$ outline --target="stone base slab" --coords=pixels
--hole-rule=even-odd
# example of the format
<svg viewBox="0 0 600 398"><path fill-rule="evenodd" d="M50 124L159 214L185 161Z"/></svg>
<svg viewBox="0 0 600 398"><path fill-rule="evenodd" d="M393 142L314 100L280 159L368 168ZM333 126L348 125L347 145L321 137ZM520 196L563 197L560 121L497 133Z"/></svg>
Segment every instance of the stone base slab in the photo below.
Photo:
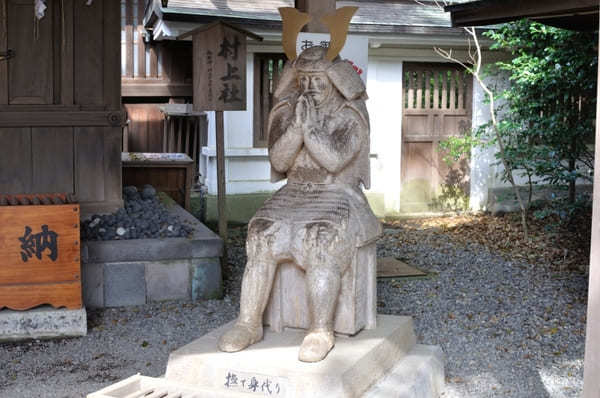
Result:
<svg viewBox="0 0 600 398"><path fill-rule="evenodd" d="M162 378L156 378L144 376L137 374L96 392L87 395L87 398L119 398L140 397L183 398L248 398L252 397L245 393L217 392L208 389L192 388L180 385L179 383L172 382Z"/></svg>
<svg viewBox="0 0 600 398"><path fill-rule="evenodd" d="M441 349L437 346L416 345L396 366L366 392L361 398L435 398L439 397L444 387L443 355ZM152 378L139 375L135 375L120 382L88 395L87 398L117 398L154 396L168 398L180 397L191 398L249 398L253 396L296 397L301 396L289 394L275 394L276 390L270 395L258 387L256 392L241 392L233 390L200 388L188 386L162 378ZM319 395L315 397L325 396L335 398L336 395Z"/></svg>
<svg viewBox="0 0 600 398"><path fill-rule="evenodd" d="M32 339L41 339L85 336L87 333L87 317L85 308L73 310L61 309L55 309L49 306L45 306L25 311L16 311L5 309L0 311L0 341L14 341Z"/></svg>
<svg viewBox="0 0 600 398"><path fill-rule="evenodd" d="M393 369L374 385L363 395L363 398L426 398L439 397L443 391L445 385L444 368L444 358L442 350L439 346L416 345L403 360L398 363Z"/></svg>
<svg viewBox="0 0 600 398"><path fill-rule="evenodd" d="M298 350L306 332L302 330L292 329L277 333L266 330L262 341L242 351L235 353L220 352L217 348L217 340L233 323L228 324L177 350L170 355L166 372L166 379L185 385L211 389L215 391L252 392L249 385L258 383L258 388L279 393L272 396L302 397L324 396L331 397L358 397L391 369L415 347L415 337L411 318L379 315L377 319L377 329L365 330L353 337L337 336L335 347L323 361L315 363L306 363L298 361Z"/></svg>

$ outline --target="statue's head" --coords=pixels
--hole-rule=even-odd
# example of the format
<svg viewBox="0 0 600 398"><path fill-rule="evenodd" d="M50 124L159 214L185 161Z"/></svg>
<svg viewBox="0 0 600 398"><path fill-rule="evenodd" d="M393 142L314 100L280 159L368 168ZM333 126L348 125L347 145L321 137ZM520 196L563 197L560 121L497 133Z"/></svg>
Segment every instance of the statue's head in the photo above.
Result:
<svg viewBox="0 0 600 398"><path fill-rule="evenodd" d="M287 62L275 92L275 97L280 99L297 95L308 94L313 98L317 106L321 105L338 92L347 100L366 99L365 85L350 63L337 56L331 62L326 58L327 48L315 46L304 50L295 60Z"/></svg>
<svg viewBox="0 0 600 398"><path fill-rule="evenodd" d="M333 86L326 72L328 68L332 66L332 62L325 58L327 50L320 46L314 46L303 51L296 61L297 81L301 94L307 95L311 96L317 106L323 104L330 96L333 91Z"/></svg>

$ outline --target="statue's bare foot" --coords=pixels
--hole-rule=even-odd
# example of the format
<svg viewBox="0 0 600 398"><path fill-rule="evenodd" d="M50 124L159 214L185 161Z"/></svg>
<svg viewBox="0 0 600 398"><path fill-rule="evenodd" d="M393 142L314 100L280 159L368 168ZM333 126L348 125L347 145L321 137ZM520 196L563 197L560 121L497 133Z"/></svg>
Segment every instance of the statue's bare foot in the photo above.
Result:
<svg viewBox="0 0 600 398"><path fill-rule="evenodd" d="M233 327L220 337L218 344L219 350L227 352L236 352L244 349L250 345L255 343L261 340L263 336L263 332L262 325L257 327L249 327L251 326L237 323Z"/></svg>
<svg viewBox="0 0 600 398"><path fill-rule="evenodd" d="M326 357L329 351L333 348L335 341L333 331L325 331L313 331L308 333L305 337L299 351L299 360L305 362L316 362L320 361Z"/></svg>

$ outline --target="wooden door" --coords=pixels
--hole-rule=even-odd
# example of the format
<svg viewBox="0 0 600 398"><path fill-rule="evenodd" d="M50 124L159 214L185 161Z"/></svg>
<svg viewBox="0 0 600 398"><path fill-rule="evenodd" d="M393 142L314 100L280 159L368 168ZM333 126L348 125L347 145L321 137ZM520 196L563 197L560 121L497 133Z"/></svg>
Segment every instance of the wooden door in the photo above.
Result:
<svg viewBox="0 0 600 398"><path fill-rule="evenodd" d="M454 64L432 63L404 63L403 72L403 101L401 175L402 188L401 195L401 212L417 212L433 210L434 204L443 184L454 183L450 180L459 179L468 184L469 172L466 160L449 168L442 160L443 155L439 149L439 142L449 137L469 133L471 128L472 102L472 77L462 68Z"/></svg>
<svg viewBox="0 0 600 398"><path fill-rule="evenodd" d="M128 130L128 152L163 152L163 115L160 110L158 104L125 104L124 107L126 110L129 121Z"/></svg>
<svg viewBox="0 0 600 398"><path fill-rule="evenodd" d="M267 129L268 125L268 115L273 105L274 97L274 93L282 73L286 60L285 54L279 53L258 53L254 55L254 85L253 90L254 94L253 137L253 147L268 147Z"/></svg>
<svg viewBox="0 0 600 398"><path fill-rule="evenodd" d="M53 49L57 27L54 24L54 20L51 16L54 11L54 3L48 1L47 16L38 21L34 17L34 0L7 0L0 3L0 17L6 15L1 22L0 33L0 52L10 51L15 55L3 62L4 71L0 75L0 79L6 79L0 85L0 87L6 87L6 91L0 100L0 104L14 104L45 105L53 103L54 65Z"/></svg>

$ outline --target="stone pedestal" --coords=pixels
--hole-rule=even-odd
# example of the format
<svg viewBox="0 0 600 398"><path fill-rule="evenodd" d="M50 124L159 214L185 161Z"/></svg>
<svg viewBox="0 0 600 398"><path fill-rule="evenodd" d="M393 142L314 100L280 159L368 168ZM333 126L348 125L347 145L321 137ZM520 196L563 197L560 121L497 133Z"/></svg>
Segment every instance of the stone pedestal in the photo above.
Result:
<svg viewBox="0 0 600 398"><path fill-rule="evenodd" d="M138 392L148 394L166 392L172 395L183 394L199 398L209 397L240 398L255 396L285 397L289 398L312 397L350 398L359 397L433 398L439 397L444 385L443 357L440 347L416 345L411 317L378 316L376 329L362 331L354 337L337 337L335 349L322 361L315 363L304 363L297 360L298 349L305 332L291 329L278 333L267 330L262 341L236 353L226 353L218 351L216 344L218 337L232 325L226 325L175 351L170 355L165 378L157 379L135 376L88 396L88 398L122 398Z"/></svg>

